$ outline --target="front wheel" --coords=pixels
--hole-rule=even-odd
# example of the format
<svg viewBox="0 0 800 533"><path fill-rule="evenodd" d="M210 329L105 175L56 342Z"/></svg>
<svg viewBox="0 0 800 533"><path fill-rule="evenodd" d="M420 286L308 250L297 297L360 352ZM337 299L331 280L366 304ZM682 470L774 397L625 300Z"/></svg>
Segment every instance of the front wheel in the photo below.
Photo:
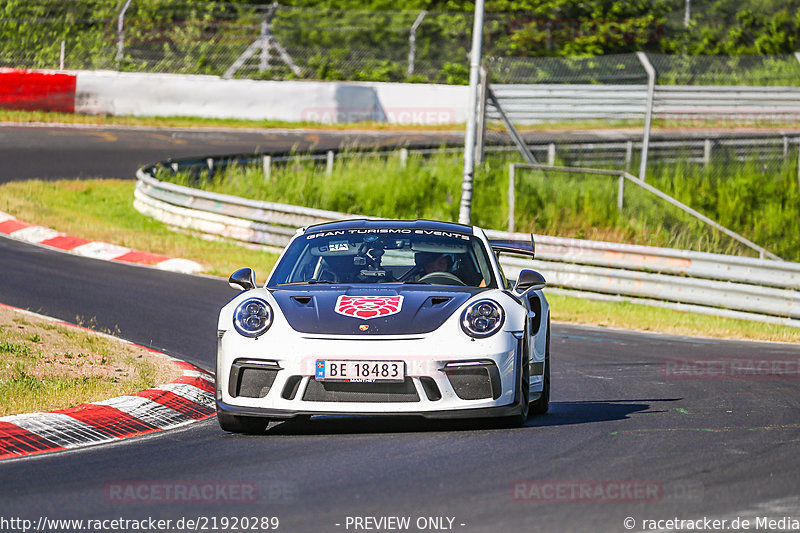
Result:
<svg viewBox="0 0 800 533"><path fill-rule="evenodd" d="M235 433L255 434L262 433L266 430L268 421L266 418L245 416L233 415L217 410L217 419L220 426L224 431Z"/></svg>

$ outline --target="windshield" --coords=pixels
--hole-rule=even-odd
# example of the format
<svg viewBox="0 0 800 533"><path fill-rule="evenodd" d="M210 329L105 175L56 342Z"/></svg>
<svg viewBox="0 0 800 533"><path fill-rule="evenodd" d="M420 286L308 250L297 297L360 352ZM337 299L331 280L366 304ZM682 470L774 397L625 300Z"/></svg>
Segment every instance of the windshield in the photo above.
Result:
<svg viewBox="0 0 800 533"><path fill-rule="evenodd" d="M379 283L414 283L495 288L497 286L488 256L480 239L471 235L440 231L400 228L380 228L324 231L306 234L294 240L286 250L268 283L269 287L291 284L324 283L368 284Z"/></svg>

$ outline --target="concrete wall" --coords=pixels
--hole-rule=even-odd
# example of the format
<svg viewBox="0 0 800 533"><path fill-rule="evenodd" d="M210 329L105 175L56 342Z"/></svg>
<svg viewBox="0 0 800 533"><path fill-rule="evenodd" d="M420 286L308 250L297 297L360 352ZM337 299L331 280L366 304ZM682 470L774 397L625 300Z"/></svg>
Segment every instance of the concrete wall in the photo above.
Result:
<svg viewBox="0 0 800 533"><path fill-rule="evenodd" d="M3 91L10 95L0 105L19 108L23 101L29 109L43 98L26 95L27 87L32 87L36 94L49 93L41 84L51 79L54 85L52 93L63 92L64 79L74 78L74 113L145 116L189 116L193 117L322 122L328 124L369 120L399 124L446 124L466 122L467 87L426 84L405 84L401 83L227 80L212 76L196 76L165 74L124 73L109 71L81 71L60 73L7 70L0 73L0 86L7 85L15 90ZM62 103L58 110L69 111Z"/></svg>

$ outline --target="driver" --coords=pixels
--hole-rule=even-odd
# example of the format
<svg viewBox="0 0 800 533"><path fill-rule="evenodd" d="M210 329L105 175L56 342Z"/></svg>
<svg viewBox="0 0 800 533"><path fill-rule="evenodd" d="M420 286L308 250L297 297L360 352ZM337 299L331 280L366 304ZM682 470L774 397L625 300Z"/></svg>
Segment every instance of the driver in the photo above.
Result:
<svg viewBox="0 0 800 533"><path fill-rule="evenodd" d="M451 259L449 255L441 253L431 252L418 252L415 257L415 262L421 270L420 276L422 276L436 272L448 272L451 266Z"/></svg>

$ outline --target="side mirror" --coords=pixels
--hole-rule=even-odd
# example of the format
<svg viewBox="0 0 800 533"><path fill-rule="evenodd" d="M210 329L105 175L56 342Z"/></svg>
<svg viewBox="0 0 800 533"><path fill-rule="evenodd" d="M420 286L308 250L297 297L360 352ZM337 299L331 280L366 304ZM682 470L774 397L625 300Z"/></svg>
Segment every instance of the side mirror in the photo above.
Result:
<svg viewBox="0 0 800 533"><path fill-rule="evenodd" d="M234 272L229 279L229 284L233 289L248 290L256 288L255 272L250 268L243 268Z"/></svg>
<svg viewBox="0 0 800 533"><path fill-rule="evenodd" d="M525 292L531 290L539 290L544 288L547 283L544 277L539 273L535 271L526 269L520 271L514 290L517 292Z"/></svg>

